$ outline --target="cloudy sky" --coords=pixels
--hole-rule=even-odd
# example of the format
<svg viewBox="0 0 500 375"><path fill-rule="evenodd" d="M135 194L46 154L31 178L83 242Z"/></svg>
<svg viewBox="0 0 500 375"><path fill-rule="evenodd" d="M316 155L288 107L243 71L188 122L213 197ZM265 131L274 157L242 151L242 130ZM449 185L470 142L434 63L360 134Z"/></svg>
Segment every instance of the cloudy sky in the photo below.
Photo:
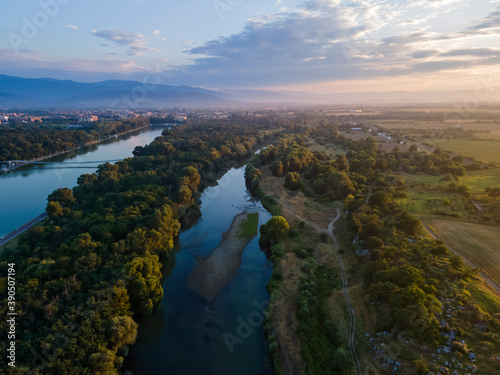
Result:
<svg viewBox="0 0 500 375"><path fill-rule="evenodd" d="M475 88L479 81L500 73L500 0L420 0L404 1L382 0L198 0L169 1L161 0L27 0L3 2L0 6L3 15L0 27L0 73L25 77L48 77L90 82L108 79L142 79L152 72L161 76L164 83L217 88L251 88L284 89L323 93L329 92L450 90Z"/></svg>

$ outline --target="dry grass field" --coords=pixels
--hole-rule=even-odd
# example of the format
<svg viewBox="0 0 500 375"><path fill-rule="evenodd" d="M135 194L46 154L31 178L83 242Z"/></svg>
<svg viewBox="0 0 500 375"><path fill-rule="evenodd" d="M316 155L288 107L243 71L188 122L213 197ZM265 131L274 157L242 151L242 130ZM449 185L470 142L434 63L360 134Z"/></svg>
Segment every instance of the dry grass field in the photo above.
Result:
<svg viewBox="0 0 500 375"><path fill-rule="evenodd" d="M482 269L485 274L498 285L500 286L500 229L497 227L493 227L477 224L453 221L431 219L426 221L444 242L459 252L466 258Z"/></svg>

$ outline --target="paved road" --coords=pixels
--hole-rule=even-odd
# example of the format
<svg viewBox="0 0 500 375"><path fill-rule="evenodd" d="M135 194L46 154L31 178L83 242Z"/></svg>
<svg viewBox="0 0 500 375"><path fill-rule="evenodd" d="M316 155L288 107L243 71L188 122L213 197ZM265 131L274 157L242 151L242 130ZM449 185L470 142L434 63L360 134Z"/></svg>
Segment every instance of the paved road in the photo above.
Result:
<svg viewBox="0 0 500 375"><path fill-rule="evenodd" d="M350 300L348 292L348 283L344 265L341 257L339 251L339 246L333 231L334 229L334 225L341 215L340 211L337 207L337 217L331 221L328 227L328 232L335 246L336 255L341 269L343 284L343 291L345 302L349 312L350 316L350 322L348 334L348 344L349 348L353 361L356 373L359 375L361 374L361 366L356 352L355 343L355 333L356 323L355 312Z"/></svg>
<svg viewBox="0 0 500 375"><path fill-rule="evenodd" d="M33 226L38 223L42 221L47 217L47 213L45 211L44 213L31 220L15 230L1 238L0 239L0 246L2 246L25 231Z"/></svg>
<svg viewBox="0 0 500 375"><path fill-rule="evenodd" d="M500 287L496 284L483 273L476 265L466 258L458 251L452 247L446 244L445 244L448 249L455 254L460 256L465 262L468 265L472 268L478 268L480 271L480 275L500 296ZM437 240L441 240L437 234L422 220L420 220L425 229Z"/></svg>

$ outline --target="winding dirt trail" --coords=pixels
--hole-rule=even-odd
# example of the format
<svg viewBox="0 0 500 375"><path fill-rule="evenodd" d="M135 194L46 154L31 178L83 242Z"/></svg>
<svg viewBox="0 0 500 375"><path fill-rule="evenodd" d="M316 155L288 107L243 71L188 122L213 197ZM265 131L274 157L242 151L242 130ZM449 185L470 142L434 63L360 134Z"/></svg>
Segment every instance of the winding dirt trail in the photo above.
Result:
<svg viewBox="0 0 500 375"><path fill-rule="evenodd" d="M339 246L336 238L334 234L334 224L340 219L341 215L340 209L337 208L337 215L329 224L328 229L323 229L308 220L303 218L295 213L287 204L280 202L285 209L291 214L321 232L326 233L329 235L333 242L335 247L335 251L341 270L343 285L343 293L345 301L350 317L350 321L348 335L348 345L353 361L356 373L358 375L362 375L360 362L355 347L355 335L356 321L355 312L349 297L348 288L348 283L345 268L339 252ZM371 188L370 193L367 199L368 200L371 193Z"/></svg>
<svg viewBox="0 0 500 375"><path fill-rule="evenodd" d="M337 207L337 217L333 220L330 223L327 231L333 242L335 246L336 255L341 269L343 284L343 291L345 302L349 312L350 316L350 322L348 334L348 344L355 368L356 374L361 375L361 366L357 354L355 346L355 333L356 323L355 312L350 300L348 292L348 283L344 265L341 256L340 256L338 243L333 231L334 229L334 225L341 215L340 211Z"/></svg>

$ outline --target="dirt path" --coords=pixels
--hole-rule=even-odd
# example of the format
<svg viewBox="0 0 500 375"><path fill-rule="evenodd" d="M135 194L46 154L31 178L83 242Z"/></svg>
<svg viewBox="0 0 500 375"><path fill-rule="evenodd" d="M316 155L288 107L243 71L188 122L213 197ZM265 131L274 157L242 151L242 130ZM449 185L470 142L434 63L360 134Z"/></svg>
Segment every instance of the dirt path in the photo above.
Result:
<svg viewBox="0 0 500 375"><path fill-rule="evenodd" d="M334 234L334 224L340 219L341 215L340 209L337 208L337 215L329 224L328 228L324 229L294 213L288 205L280 202L290 214L305 222L320 232L327 233L333 241L337 258L341 269L343 284L343 293L345 301L350 317L350 321L348 335L348 344L355 368L356 374L361 375L361 367L355 346L355 335L356 321L355 312L350 300L348 289L348 283L343 262L339 252L339 248L337 240ZM371 188L370 193L371 195Z"/></svg>
<svg viewBox="0 0 500 375"><path fill-rule="evenodd" d="M345 302L349 312L350 316L350 322L348 334L348 344L349 348L353 361L356 373L359 375L361 374L361 368L358 356L357 355L355 345L355 333L356 323L355 312L350 300L348 290L348 283L347 279L344 265L341 256L340 256L338 243L333 231L334 229L334 225L341 215L340 211L337 207L337 217L331 221L328 227L328 232L335 246L336 255L341 269L343 284L343 291Z"/></svg>
<svg viewBox="0 0 500 375"><path fill-rule="evenodd" d="M448 249L455 254L458 255L464 260L466 264L472 268L476 268L480 269L480 275L489 285L492 289L494 289L500 296L500 287L497 285L482 272L480 268L476 266L476 265L466 258L458 251L452 247L446 244L445 244ZM441 240L437 234L422 220L420 218L420 221L425 229L431 234L431 236L437 240Z"/></svg>

